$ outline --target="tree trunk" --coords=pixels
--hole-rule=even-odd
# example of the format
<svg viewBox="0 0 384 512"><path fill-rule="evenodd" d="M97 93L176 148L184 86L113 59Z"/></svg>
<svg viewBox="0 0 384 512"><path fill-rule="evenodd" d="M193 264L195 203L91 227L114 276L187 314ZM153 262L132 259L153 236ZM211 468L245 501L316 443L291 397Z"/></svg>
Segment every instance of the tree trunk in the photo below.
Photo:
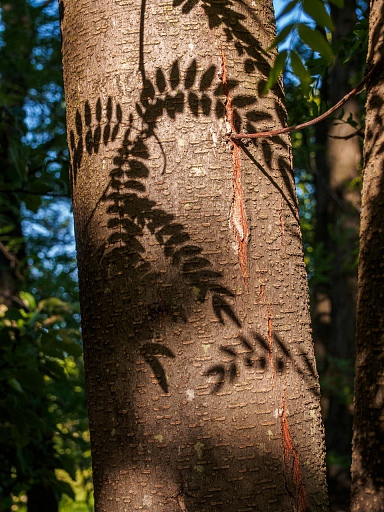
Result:
<svg viewBox="0 0 384 512"><path fill-rule="evenodd" d="M360 234L359 283L357 314L355 396L355 409L352 470L352 512L384 510L384 472L383 457L384 435L384 355L383 351L384 341L384 236L383 225L384 203L384 157L383 153L384 141L384 134L381 128L384 117L384 75L381 67L381 73L372 80L367 89L362 205ZM369 46L368 50L367 65L369 70L381 59L384 51L384 32L383 27L384 5L383 1L371 1Z"/></svg>
<svg viewBox="0 0 384 512"><path fill-rule="evenodd" d="M356 252L358 246L360 189L352 182L358 180L361 161L360 141L358 136L344 139L335 137L348 137L357 130L346 121L351 117L355 122L359 122L359 107L356 99L352 98L344 106L343 122L334 121L329 127L326 149L326 157L329 177L328 202L328 218L327 233L329 238L328 247L334 258L330 276L331 316L331 329L329 346L332 356L351 361L354 357L354 347L357 285ZM330 73L329 98L332 105L336 104L341 98L351 90L354 78L358 72L356 61L352 59L342 66L337 60ZM336 42L352 31L356 23L356 0L347 0L343 9L333 8L332 13L336 28L332 39Z"/></svg>
<svg viewBox="0 0 384 512"><path fill-rule="evenodd" d="M281 86L266 96L261 95L274 55L266 51L275 36L272 3L201 3L180 0L137 4L106 0L91 8L87 1L61 1L64 72L82 312L85 361L93 460L96 511L146 510L159 512L327 510L323 439L319 402L319 390L310 332L307 282L303 261L288 137L245 144L231 142L227 132L272 128L286 123Z"/></svg>
<svg viewBox="0 0 384 512"><path fill-rule="evenodd" d="M316 243L321 243L327 255L331 254L333 258L326 285L320 285L316 291L315 307L313 312L314 322L315 340L335 357L345 359L352 359L354 354L355 310L357 279L354 262L358 239L358 217L360 192L357 187L353 185L353 181L358 179L361 159L360 145L358 136L347 138L356 131L346 120L351 117L358 123L358 105L355 99L351 98L343 107L343 121L332 121L328 127L326 122L316 126L316 140L320 146L326 146L326 152L320 150L316 156ZM352 59L346 63L342 64L336 61L322 88L322 100L333 105L350 91L354 76L358 71L356 62ZM356 22L356 1L347 0L343 9L332 8L332 17L336 26L332 41L337 42L354 29Z"/></svg>
<svg viewBox="0 0 384 512"><path fill-rule="evenodd" d="M322 245L324 257L331 259L325 273L326 280L316 285L313 294L312 312L315 348L326 359L324 380L340 382L341 386L334 385L323 399L326 447L328 453L336 462L328 467L330 500L340 504L349 500L350 490L345 484L350 483L349 468L341 468L339 461L351 457L352 417L350 406L343 392L344 388L352 390L353 384L352 371L345 370L347 363L353 368L357 285L356 250L358 246L360 191L356 183L360 176L361 153L359 137L339 138L333 137L347 137L357 130L346 122L350 116L358 123L359 111L357 100L353 97L343 107L343 121L323 122L315 128L317 145L322 148L316 155L316 243ZM358 63L352 58L346 64L336 61L322 87L322 100L333 105L352 89L354 76L358 73ZM356 20L356 0L346 0L342 9L332 6L331 12L335 27L332 39L336 44L355 28Z"/></svg>

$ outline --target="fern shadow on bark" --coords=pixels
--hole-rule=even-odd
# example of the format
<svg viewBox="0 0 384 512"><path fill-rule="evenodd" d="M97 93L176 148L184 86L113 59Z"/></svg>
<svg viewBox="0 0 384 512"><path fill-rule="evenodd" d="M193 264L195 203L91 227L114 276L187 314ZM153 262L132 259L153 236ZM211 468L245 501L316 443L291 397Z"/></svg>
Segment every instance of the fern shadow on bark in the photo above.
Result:
<svg viewBox="0 0 384 512"><path fill-rule="evenodd" d="M172 383L168 379L169 367L178 355L167 343L165 326L179 324L181 329L189 320L189 313L196 302L209 302L219 324L224 327L229 323L239 331L237 338L218 343L218 362L203 369L185 368L186 371L199 372L202 377L201 385L206 388L205 395L216 395L221 406L225 403L228 388L248 379L250 370L262 387L265 374L271 374L277 381L287 372L293 371L301 375L312 393L318 394L315 372L306 354L298 358L278 334L271 329L267 337L255 331L248 335L242 333L242 323L234 307L235 293L223 284L224 273L215 269L215 264L172 213L168 212L147 195L147 181L150 175L148 139L155 138L156 125L152 107L141 110L143 124L138 126L129 115L125 129L122 108L109 97L104 109L99 98L94 109L86 102L83 113L76 112L76 135L71 133L72 177L75 182L79 176L81 153L98 154L101 145L107 146L122 138L115 153L107 185L88 221L96 215L98 207L106 210L109 236L96 250L95 258L100 268L109 274L110 295L124 298L124 313L117 311L117 317L126 323L130 334L119 342L125 347L110 346L109 351L117 350L131 358L132 367L140 365L140 360L149 367L152 381L160 387L162 395L170 393ZM263 487L257 488L257 483L266 467L271 474L278 472L281 465L281 457L266 455L255 445L243 444L235 454L231 446L217 440L206 438L203 427L197 423L193 430L189 430L183 442L177 439L167 446L169 453L179 453L182 448L176 467L165 459L162 474L172 473L172 480L179 485L179 493L168 497L170 510L176 501L181 510L193 510L204 502L213 511L224 505L222 489L227 489L236 464L252 475L251 479L234 481L231 487L248 507L253 507L253 494L267 491ZM125 447L125 467L148 467L154 456L136 448L142 435L134 414L129 412L135 405L134 390L129 388L119 395L119 373L112 371L104 383L99 376L99 386L110 386L112 398L106 409L114 416L113 435L117 448L109 446L105 456L116 462L118 447L129 445L129 450ZM303 488L287 476L285 484L294 502ZM102 482L105 469L94 464L95 478ZM149 253L150 239L161 252L156 259ZM182 465L196 458L193 476ZM277 488L273 482L267 481L268 493ZM111 317L111 329L118 328ZM164 266L157 266L162 257ZM284 408L276 414L285 415ZM212 479L216 482L214 488L210 484Z"/></svg>
<svg viewBox="0 0 384 512"><path fill-rule="evenodd" d="M230 320L240 331L242 326L232 305L235 293L222 284L223 273L214 269L214 263L203 253L203 248L192 242L189 233L174 215L159 207L146 193L146 182L151 172L148 165L150 155L147 140L155 138L164 158L163 173L166 169L166 156L160 139L156 134L157 120L165 114L172 119L188 107L194 115L210 115L213 108L219 118L225 106L222 99L223 89L221 84L214 92L215 102L204 93L211 84L217 69L213 65L200 75L200 98L190 91L188 95L181 92L169 93L166 76L159 67L156 73L156 84L146 79L136 111L140 114L141 127L129 116L126 130L121 134L124 125L122 107L109 96L104 109L99 97L93 110L87 101L82 112L76 111L76 133L70 132L71 170L72 183L76 184L78 172L81 166L84 150L90 155L98 153L101 145L108 146L122 135L122 142L113 159L114 168L110 171L109 182L88 220L87 226L100 205L105 203L107 207L109 236L107 241L97 249L98 264L105 266L113 276L128 275L129 287L125 286L125 299L130 301L130 309L126 312L127 322L134 326L133 339L140 355L150 367L162 390L168 394L169 388L162 358L175 358L174 352L162 341L155 341L164 321L187 323L191 301L210 301L213 312L221 325ZM225 383L235 383L241 368L258 368L264 372L270 364L272 372L283 373L288 363L305 378L305 373L296 362L289 349L276 333L271 333L280 353L272 354L268 341L255 331L250 339L242 335L238 335L238 343L233 346L222 345L220 351L227 356L227 363L210 366L204 374L212 384L211 393L220 393ZM143 239L148 234L162 250L165 259L173 269L167 277L154 268L147 256ZM246 145L240 144L244 153L278 190L296 218L297 213L292 206L294 191L288 199L281 188L266 170L256 161ZM187 90L195 84L197 77L197 63L193 60L185 72L184 84ZM178 61L174 61L169 76L172 92L182 82ZM241 107L251 103L249 98L234 96L235 103ZM310 370L311 378L316 375L306 355L303 362Z"/></svg>
<svg viewBox="0 0 384 512"><path fill-rule="evenodd" d="M166 317L175 322L187 322L188 301L192 300L205 301L210 296L214 312L223 322L223 309L240 326L239 322L227 299L234 298L234 293L221 284L222 273L214 269L211 261L204 255L201 247L193 243L183 225L177 221L174 215L165 211L147 197L145 182L150 172L146 162L149 156L146 139L153 136L155 127L154 118L163 114L164 107L172 118L179 103L178 97L165 99L161 108L156 104L148 107L145 113L141 110L145 129L134 129L132 115L129 120L129 126L124 132L122 144L113 160L115 167L111 170L109 182L93 213L104 202L107 206L109 238L98 250L99 264L108 268L117 277L123 273L129 276L129 286L126 291L131 305L126 320L135 326L135 343L140 345L139 353L149 365L164 393L169 391L164 369L159 360L161 356L175 358L174 353L163 344L151 342L156 338L154 323ZM112 101L109 97L105 111L107 121L101 129L101 100L96 103L96 128L91 129L92 117L90 105L85 103L84 114L76 113L76 135L72 132L70 136L72 155L72 177L75 183L85 147L88 154L98 153L100 144L106 145L116 139L122 120L120 104L115 107L116 122L112 122ZM146 257L146 249L142 241L146 233L161 247L165 258L176 269L185 287L181 292L177 276L171 272L171 282L157 271Z"/></svg>

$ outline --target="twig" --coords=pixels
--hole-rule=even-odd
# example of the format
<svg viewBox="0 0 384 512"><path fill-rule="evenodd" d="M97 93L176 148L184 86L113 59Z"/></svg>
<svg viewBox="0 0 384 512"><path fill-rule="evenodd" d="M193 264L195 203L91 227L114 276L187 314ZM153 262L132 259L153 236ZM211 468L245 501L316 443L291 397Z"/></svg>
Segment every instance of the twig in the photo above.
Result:
<svg viewBox="0 0 384 512"><path fill-rule="evenodd" d="M7 249L3 243L1 241L0 243L0 250L3 254L10 262L10 266L13 268L17 266L20 262L19 261L15 255L9 251Z"/></svg>
<svg viewBox="0 0 384 512"><path fill-rule="evenodd" d="M327 111L319 116L311 120L304 123L288 127L276 129L274 130L249 134L250 133L231 133L230 138L235 140L244 139L251 139L271 137L282 134L301 130L305 128L316 124L322 121L337 110L349 100L353 95L361 93L365 86L373 76L382 66L384 62L382 58L371 70L357 86L348 93L337 103Z"/></svg>
<svg viewBox="0 0 384 512"><path fill-rule="evenodd" d="M5 189L0 189L0 193L4 193L21 194L36 196L44 197L65 198L66 198L70 199L70 195L64 193L44 192L30 191L20 188L13 189L9 188Z"/></svg>
<svg viewBox="0 0 384 512"><path fill-rule="evenodd" d="M11 268L14 269L15 275L19 280L23 280L23 278L21 274L17 269L17 268L20 264L20 262L14 254L9 251L8 250L2 242L0 242L0 250L7 259L9 260ZM13 301L13 296L12 299Z"/></svg>
<svg viewBox="0 0 384 512"><path fill-rule="evenodd" d="M347 140L356 136L360 136L363 137L364 133L363 127L360 128L349 134L344 136L338 135L328 135L329 138L338 139Z"/></svg>
<svg viewBox="0 0 384 512"><path fill-rule="evenodd" d="M40 8L43 9L44 9L54 2L54 0L47 0L42 4L41 4Z"/></svg>

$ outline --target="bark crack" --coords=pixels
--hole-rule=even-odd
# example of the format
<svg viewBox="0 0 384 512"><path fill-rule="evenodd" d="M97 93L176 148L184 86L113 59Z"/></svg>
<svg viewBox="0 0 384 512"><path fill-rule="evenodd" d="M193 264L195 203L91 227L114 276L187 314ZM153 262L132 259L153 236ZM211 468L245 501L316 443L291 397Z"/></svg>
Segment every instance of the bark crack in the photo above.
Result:
<svg viewBox="0 0 384 512"><path fill-rule="evenodd" d="M283 253L283 254L286 258L285 238L284 216L284 208L283 199L281 196L281 202L279 219L280 223L281 235L281 245Z"/></svg>
<svg viewBox="0 0 384 512"><path fill-rule="evenodd" d="M272 315L269 301L267 305L268 323L267 337L268 341L268 353L273 373L273 377L275 378L275 371L273 363L273 338L272 334L273 330L272 319Z"/></svg>
<svg viewBox="0 0 384 512"><path fill-rule="evenodd" d="M284 462L287 467L292 457L292 465L291 469L292 473L292 478L296 491L296 508L298 512L306 512L307 508L306 497L301 475L299 455L292 442L287 418L286 401L286 393L284 392L283 400L282 402L281 417L282 437L284 453Z"/></svg>
<svg viewBox="0 0 384 512"><path fill-rule="evenodd" d="M195 495L194 495L188 491L188 484L185 479L182 473L180 471L180 477L181 481L180 488L178 494L172 496L172 498L176 499L177 502L181 512L188 512L188 510L185 502L185 498L190 498L197 499Z"/></svg>
<svg viewBox="0 0 384 512"><path fill-rule="evenodd" d="M247 252L248 230L245 211L243 190L241 182L241 149L238 141L232 140L233 180L232 178L233 190L233 196L230 214L230 224L234 231L237 242L239 263L244 280L248 279L247 270ZM225 96L225 120L227 131L229 135L238 131L236 125L235 114L230 95L227 76L226 60L224 52L222 51L221 79L223 84L223 88Z"/></svg>

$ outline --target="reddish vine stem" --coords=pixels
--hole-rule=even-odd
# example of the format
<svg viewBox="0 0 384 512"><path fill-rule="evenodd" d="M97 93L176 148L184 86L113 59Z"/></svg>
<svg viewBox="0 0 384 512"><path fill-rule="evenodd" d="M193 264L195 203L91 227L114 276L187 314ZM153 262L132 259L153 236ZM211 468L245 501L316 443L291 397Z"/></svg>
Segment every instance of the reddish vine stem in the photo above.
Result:
<svg viewBox="0 0 384 512"><path fill-rule="evenodd" d="M360 93L373 76L378 71L383 67L384 59L381 59L370 71L358 85L348 93L337 103L323 114L311 120L304 123L274 130L254 133L231 133L230 138L234 140L245 139L251 139L271 137L282 134L301 130L307 127L317 124L325 119L341 107L353 96Z"/></svg>

